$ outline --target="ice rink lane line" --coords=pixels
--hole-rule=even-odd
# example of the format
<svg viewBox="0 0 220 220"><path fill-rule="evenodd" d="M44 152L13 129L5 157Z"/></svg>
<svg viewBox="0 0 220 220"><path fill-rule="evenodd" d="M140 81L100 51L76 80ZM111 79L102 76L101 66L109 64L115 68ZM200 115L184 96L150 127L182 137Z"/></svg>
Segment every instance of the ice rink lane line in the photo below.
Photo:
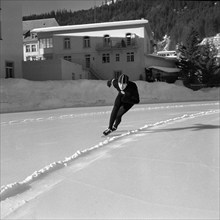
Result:
<svg viewBox="0 0 220 220"><path fill-rule="evenodd" d="M77 114L72 114L56 116L50 116L46 118L41 118L43 117L37 118L29 118L21 120L14 120L7 122L1 122L0 124L1 126L10 125L17 125L30 123L37 122L42 122L49 121L66 119L83 117L101 115L105 114L109 114L112 112L110 111L105 111L101 112L96 112ZM154 107L145 107L141 108L141 107L129 110L134 112L139 111L154 110L167 109L180 108L189 107L208 106L215 106L220 104L218 102L215 102L211 103L193 104L188 104L170 105Z"/></svg>
<svg viewBox="0 0 220 220"><path fill-rule="evenodd" d="M77 159L77 158L85 156L90 152L105 146L106 145L116 140L126 137L130 135L136 134L145 129L150 127L154 127L163 125L167 124L171 122L178 122L184 120L192 119L208 115L216 114L220 112L219 110L211 110L209 111L204 111L192 114L185 114L181 116L157 122L153 124L147 124L142 127L138 129L127 132L120 135L109 138L107 137L105 140L90 148L84 149L85 150L75 152L72 156L67 157L62 161L54 162L35 172L20 182L16 182L9 184L1 186L0 197L0 201L3 201L8 198L16 195L20 193L29 189L32 182L37 181L38 179L48 175L50 173L63 168L67 166Z"/></svg>

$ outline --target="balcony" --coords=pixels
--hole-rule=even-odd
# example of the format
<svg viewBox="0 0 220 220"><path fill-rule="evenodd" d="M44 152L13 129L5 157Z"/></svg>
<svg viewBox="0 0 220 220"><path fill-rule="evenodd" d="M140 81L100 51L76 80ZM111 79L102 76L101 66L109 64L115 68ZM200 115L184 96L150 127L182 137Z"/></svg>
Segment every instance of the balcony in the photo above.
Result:
<svg viewBox="0 0 220 220"><path fill-rule="evenodd" d="M111 40L108 42L98 43L96 46L96 50L99 51L108 51L119 50L123 50L138 49L138 44L136 39L132 39L128 42L127 42L123 39L119 40Z"/></svg>

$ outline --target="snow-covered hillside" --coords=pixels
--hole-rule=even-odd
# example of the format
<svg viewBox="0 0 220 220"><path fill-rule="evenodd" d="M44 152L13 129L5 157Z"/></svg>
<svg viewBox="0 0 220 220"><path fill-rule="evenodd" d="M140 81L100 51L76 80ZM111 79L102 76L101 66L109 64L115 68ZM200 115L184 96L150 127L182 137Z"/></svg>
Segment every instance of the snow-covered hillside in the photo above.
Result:
<svg viewBox="0 0 220 220"><path fill-rule="evenodd" d="M0 113L37 110L70 107L97 106L112 105L117 92L114 88L108 88L106 85L106 81L98 80L86 80L64 81L46 81L42 82L30 81L22 79L1 79L0 97L1 97ZM197 91L193 91L181 85L181 81L174 84L169 84L162 82L149 83L144 81L137 81L137 83L140 95L141 104L148 103L175 102L182 101L194 101L219 100L220 92L219 88L208 88Z"/></svg>

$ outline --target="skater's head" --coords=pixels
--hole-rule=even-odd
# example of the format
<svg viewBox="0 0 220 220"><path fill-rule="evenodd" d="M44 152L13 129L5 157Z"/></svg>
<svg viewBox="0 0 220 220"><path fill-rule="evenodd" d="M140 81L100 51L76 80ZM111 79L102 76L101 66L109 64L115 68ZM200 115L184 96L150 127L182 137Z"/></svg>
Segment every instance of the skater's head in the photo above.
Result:
<svg viewBox="0 0 220 220"><path fill-rule="evenodd" d="M123 74L119 76L118 81L118 85L120 89L120 90L124 90L127 86L129 79L129 77L127 75Z"/></svg>

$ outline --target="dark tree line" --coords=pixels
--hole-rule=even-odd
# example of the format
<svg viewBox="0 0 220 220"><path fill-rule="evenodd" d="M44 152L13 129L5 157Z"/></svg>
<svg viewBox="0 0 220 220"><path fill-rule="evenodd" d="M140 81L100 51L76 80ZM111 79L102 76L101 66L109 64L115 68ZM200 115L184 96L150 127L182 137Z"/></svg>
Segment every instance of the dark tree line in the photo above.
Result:
<svg viewBox="0 0 220 220"><path fill-rule="evenodd" d="M151 28L154 33L155 40L160 41L166 33L170 37L171 41L170 49L175 49L175 45L181 42L185 44L188 36L192 27L195 27L201 39L205 37L213 36L220 32L220 1L195 1L157 0L119 0L109 5L104 5L86 10L81 10L72 12L71 10L64 9L38 15L32 15L23 17L23 20L30 20L48 18L55 18L60 25L68 25L105 22L112 21L129 20L145 18L149 21Z"/></svg>

